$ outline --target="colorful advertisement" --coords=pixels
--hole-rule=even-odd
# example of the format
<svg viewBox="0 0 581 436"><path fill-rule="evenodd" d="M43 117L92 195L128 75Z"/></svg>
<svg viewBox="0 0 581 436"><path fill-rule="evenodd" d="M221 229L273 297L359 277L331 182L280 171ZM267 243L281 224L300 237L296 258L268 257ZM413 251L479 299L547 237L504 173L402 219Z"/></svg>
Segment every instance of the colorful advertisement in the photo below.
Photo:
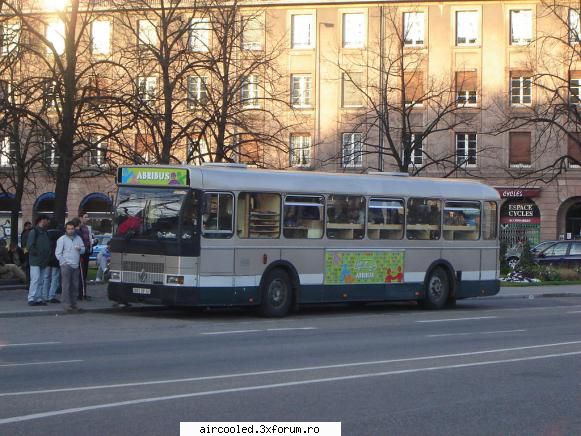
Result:
<svg viewBox="0 0 581 436"><path fill-rule="evenodd" d="M325 261L325 271L324 284L367 284L390 283L403 283L404 279L404 269L405 251L327 251Z"/></svg>
<svg viewBox="0 0 581 436"><path fill-rule="evenodd" d="M146 186L189 186L188 173L188 169L158 168L134 167L128 168L121 168L118 181L119 184L124 184Z"/></svg>

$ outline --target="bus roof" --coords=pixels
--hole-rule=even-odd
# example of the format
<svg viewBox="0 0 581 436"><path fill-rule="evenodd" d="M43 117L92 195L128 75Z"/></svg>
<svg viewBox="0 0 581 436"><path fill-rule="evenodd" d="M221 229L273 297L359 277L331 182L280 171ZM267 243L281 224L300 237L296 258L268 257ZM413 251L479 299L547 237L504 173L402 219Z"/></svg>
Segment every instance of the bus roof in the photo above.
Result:
<svg viewBox="0 0 581 436"><path fill-rule="evenodd" d="M202 166L158 166L154 168L188 168L190 176L190 186L196 189L234 191L259 191L304 194L335 194L401 197L435 197L467 200L478 199L499 200L499 193L493 188L476 180L417 177L404 177L386 173L360 174L332 173L309 171L283 170L268 170L245 167L241 165L204 165Z"/></svg>

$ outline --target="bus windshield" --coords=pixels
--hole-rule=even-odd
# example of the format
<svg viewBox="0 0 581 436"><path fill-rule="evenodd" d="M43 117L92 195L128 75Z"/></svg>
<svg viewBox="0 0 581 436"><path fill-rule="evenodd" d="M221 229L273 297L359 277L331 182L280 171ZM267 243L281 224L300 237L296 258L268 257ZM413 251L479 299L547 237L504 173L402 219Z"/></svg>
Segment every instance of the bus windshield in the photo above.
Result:
<svg viewBox="0 0 581 436"><path fill-rule="evenodd" d="M189 189L169 189L134 187L119 187L116 209L116 221L115 236L127 239L156 240L176 241L180 239L192 239L196 228L196 215L195 198ZM180 232L180 219L182 209L184 215L182 228Z"/></svg>

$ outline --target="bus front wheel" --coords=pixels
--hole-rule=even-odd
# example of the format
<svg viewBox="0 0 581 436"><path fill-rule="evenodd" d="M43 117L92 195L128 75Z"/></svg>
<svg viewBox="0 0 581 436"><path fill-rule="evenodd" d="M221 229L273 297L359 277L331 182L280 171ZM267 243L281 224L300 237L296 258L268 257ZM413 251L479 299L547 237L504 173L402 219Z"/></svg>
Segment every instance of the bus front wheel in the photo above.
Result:
<svg viewBox="0 0 581 436"><path fill-rule="evenodd" d="M267 317L282 317L288 314L291 306L292 298L292 286L288 274L281 269L277 268L269 272L264 280L262 288L262 299L260 307L260 315Z"/></svg>
<svg viewBox="0 0 581 436"><path fill-rule="evenodd" d="M448 299L450 288L449 279L445 270L441 267L437 267L431 272L426 284L426 291L424 300L422 302L423 307L427 309L440 309L444 307Z"/></svg>

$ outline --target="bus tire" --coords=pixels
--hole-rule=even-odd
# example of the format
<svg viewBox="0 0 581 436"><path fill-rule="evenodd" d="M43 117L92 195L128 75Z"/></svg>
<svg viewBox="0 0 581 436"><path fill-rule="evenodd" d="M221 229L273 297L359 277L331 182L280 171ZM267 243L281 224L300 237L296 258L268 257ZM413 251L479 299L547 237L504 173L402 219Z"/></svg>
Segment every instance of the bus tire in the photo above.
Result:
<svg viewBox="0 0 581 436"><path fill-rule="evenodd" d="M292 302L293 290L291 282L287 273L280 268L276 268L268 273L263 282L261 292L261 302L259 312L262 316L269 317L283 317L287 315L290 309Z"/></svg>
<svg viewBox="0 0 581 436"><path fill-rule="evenodd" d="M426 282L426 288L425 297L422 301L422 305L426 309L434 310L443 308L448 300L450 289L450 284L448 275L442 267L436 267L431 272Z"/></svg>

